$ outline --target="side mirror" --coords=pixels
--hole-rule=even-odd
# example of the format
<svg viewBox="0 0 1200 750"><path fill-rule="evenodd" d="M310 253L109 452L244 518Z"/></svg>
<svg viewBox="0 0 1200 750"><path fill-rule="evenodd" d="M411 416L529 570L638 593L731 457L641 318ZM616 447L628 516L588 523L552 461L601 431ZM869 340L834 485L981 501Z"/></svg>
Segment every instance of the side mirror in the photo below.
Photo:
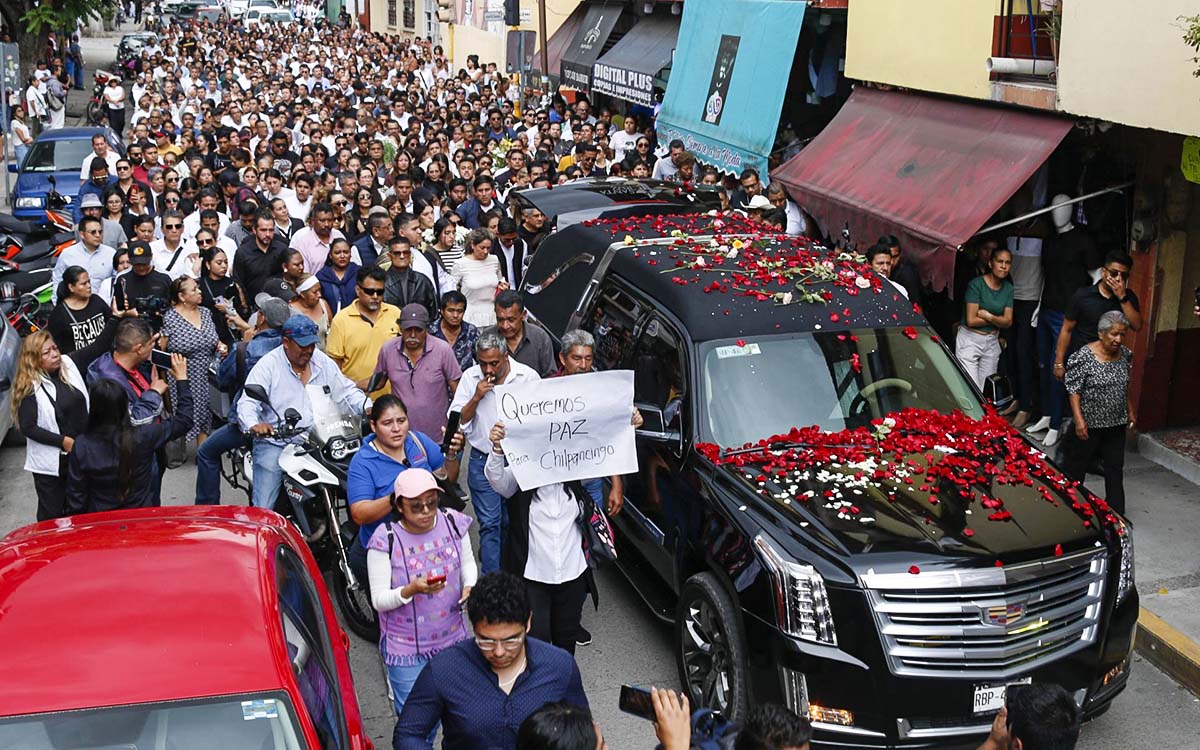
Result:
<svg viewBox="0 0 1200 750"><path fill-rule="evenodd" d="M655 405L643 403L635 403L635 407L639 410L643 418L643 425L635 431L637 437L653 442L674 445L681 454L683 441L682 432L678 429L671 429L666 420L663 410Z"/></svg>
<svg viewBox="0 0 1200 750"><path fill-rule="evenodd" d="M269 398L267 393L261 385L253 384L245 385L244 393L254 400L264 403L269 403Z"/></svg>
<svg viewBox="0 0 1200 750"><path fill-rule="evenodd" d="M18 173L19 169L19 165L16 160L8 162L8 171L11 173Z"/></svg>
<svg viewBox="0 0 1200 750"><path fill-rule="evenodd" d="M380 389L383 385L387 383L387 374L384 372L375 372L370 378L366 389L366 393L370 394Z"/></svg>
<svg viewBox="0 0 1200 750"><path fill-rule="evenodd" d="M55 176L52 174L48 176L48 180L49 184L53 187L56 187L56 180Z"/></svg>
<svg viewBox="0 0 1200 750"><path fill-rule="evenodd" d="M6 377L0 379L0 391L6 391L10 390L12 386L12 382L10 378Z"/></svg>
<svg viewBox="0 0 1200 750"><path fill-rule="evenodd" d="M284 417L285 423L291 426L298 424L301 419L300 413L295 408L287 408L284 413Z"/></svg>

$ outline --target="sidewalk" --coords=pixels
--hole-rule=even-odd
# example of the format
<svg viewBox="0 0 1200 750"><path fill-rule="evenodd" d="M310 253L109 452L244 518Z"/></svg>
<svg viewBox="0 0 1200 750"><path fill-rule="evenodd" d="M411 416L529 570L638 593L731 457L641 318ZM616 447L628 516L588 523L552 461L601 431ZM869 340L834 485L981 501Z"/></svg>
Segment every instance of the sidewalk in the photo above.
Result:
<svg viewBox="0 0 1200 750"><path fill-rule="evenodd" d="M1195 694L1200 695L1200 558L1196 537L1200 532L1200 463L1182 452L1200 445L1186 435L1168 434L1164 436L1140 435L1137 453L1128 453L1126 457L1125 482L1128 516L1135 527L1136 582L1141 601L1142 613L1138 624L1137 649L1142 655ZM1101 479L1088 476L1088 486L1094 489L1104 487Z"/></svg>

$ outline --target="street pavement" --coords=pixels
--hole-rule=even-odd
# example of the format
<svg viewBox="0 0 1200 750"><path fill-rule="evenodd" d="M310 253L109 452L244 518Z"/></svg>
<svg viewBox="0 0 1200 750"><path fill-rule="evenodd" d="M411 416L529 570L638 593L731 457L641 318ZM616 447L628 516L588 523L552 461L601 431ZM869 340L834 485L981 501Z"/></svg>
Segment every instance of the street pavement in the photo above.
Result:
<svg viewBox="0 0 1200 750"><path fill-rule="evenodd" d="M630 586L615 572L602 571L598 577L601 599L600 611L585 606L584 624L593 634L594 644L578 649L577 657L592 710L613 750L650 750L656 743L651 724L616 709L621 683L679 687L672 647L671 627L655 620ZM1197 729L1200 725L1200 701L1141 658L1135 657L1130 685L1108 713L1085 726L1079 750L1180 750L1197 747ZM376 648L352 635L351 662L359 702L368 733L380 748L388 748L395 720L387 696L383 670ZM25 448L11 445L0 449L0 534L34 521L36 502L31 476L23 470ZM1134 459L1128 480L1130 506L1137 509L1149 503L1172 504L1200 495L1200 488L1171 480L1172 474L1146 461ZM167 473L164 483L164 505L190 504L194 496L195 466L190 464ZM1198 562L1184 550L1195 550L1194 541L1176 548L1179 571L1193 571ZM1158 544L1139 546L1139 562L1143 561L1166 541L1158 538ZM223 501L229 503L240 501L225 487ZM1147 582L1163 573L1151 566ZM1139 569L1139 586L1144 579Z"/></svg>

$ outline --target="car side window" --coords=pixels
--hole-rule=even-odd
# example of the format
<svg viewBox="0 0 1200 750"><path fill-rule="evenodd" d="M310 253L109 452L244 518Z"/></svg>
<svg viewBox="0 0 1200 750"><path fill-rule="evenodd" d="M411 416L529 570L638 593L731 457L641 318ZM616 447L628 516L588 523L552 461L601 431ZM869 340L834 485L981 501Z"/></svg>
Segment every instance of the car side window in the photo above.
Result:
<svg viewBox="0 0 1200 750"><path fill-rule="evenodd" d="M304 705L320 738L322 748L329 750L346 748L346 739L342 730L344 723L341 716L340 690L336 681L336 664L314 585L300 558L284 544L278 549L276 570L280 612L288 654Z"/></svg>
<svg viewBox="0 0 1200 750"><path fill-rule="evenodd" d="M631 352L635 326L643 311L643 305L629 294L609 283L601 290L591 316L584 326L593 334L596 344L594 350L595 367L599 370L607 370L622 367Z"/></svg>
<svg viewBox="0 0 1200 750"><path fill-rule="evenodd" d="M681 429L683 409L688 392L683 344L679 335L662 319L655 317L647 323L636 344L633 361L630 366L634 371L634 399L636 403L649 405L661 409L663 414L663 426L670 429Z"/></svg>

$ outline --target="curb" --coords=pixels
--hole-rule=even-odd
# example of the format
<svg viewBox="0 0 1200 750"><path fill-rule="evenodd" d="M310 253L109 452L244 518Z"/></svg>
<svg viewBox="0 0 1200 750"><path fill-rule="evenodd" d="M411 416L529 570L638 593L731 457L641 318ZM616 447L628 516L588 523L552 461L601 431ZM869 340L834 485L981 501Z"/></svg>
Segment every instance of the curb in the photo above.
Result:
<svg viewBox="0 0 1200 750"><path fill-rule="evenodd" d="M1193 484L1200 484L1200 464L1168 448L1150 434L1140 433L1137 439L1137 449L1139 453L1155 463L1177 474Z"/></svg>
<svg viewBox="0 0 1200 750"><path fill-rule="evenodd" d="M1174 680L1194 694L1200 697L1200 645L1145 608L1141 608L1137 625L1135 648L1140 654Z"/></svg>

